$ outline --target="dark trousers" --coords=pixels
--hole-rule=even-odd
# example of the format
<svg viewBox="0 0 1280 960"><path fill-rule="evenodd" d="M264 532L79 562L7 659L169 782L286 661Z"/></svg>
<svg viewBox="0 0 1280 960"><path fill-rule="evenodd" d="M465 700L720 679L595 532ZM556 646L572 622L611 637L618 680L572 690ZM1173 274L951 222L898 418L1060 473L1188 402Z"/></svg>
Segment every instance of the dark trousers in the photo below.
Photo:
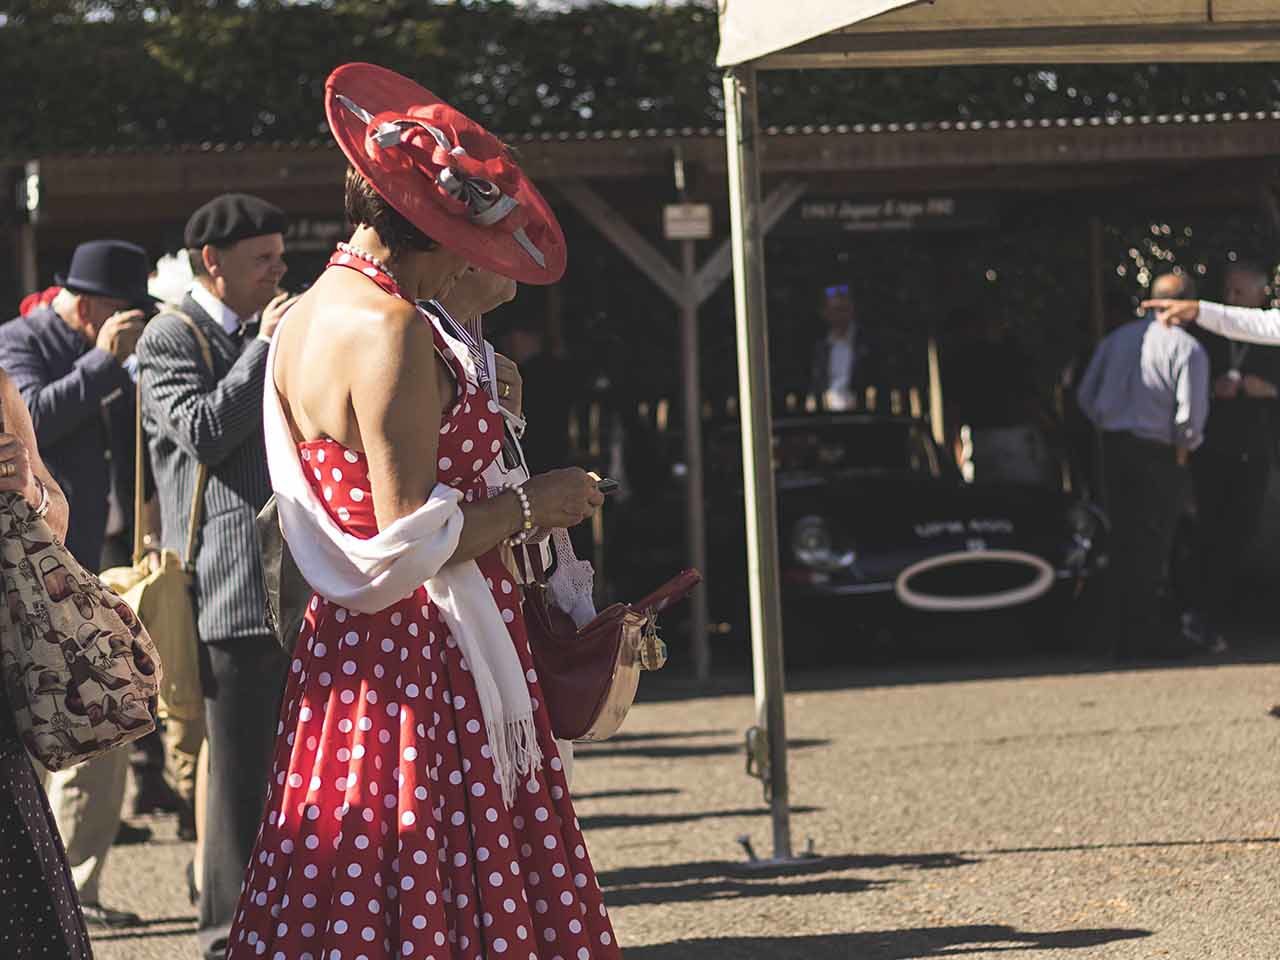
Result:
<svg viewBox="0 0 1280 960"><path fill-rule="evenodd" d="M205 819L203 875L200 890L198 939L202 954L221 958L264 812L281 697L288 663L274 639L266 633L257 637L202 643L200 648L209 751L209 776Z"/></svg>
<svg viewBox="0 0 1280 960"><path fill-rule="evenodd" d="M1166 608L1169 561L1179 518L1190 494L1189 471L1176 463L1174 447L1141 439L1127 433L1106 433L1103 440L1104 466L1108 513L1111 521L1110 562L1104 581L1106 625L1113 651L1118 655L1158 655L1180 642Z"/></svg>
<svg viewBox="0 0 1280 960"><path fill-rule="evenodd" d="M1193 471L1198 509L1197 526L1201 590L1196 600L1210 628L1218 630L1233 618L1238 583L1243 572L1241 558L1245 549L1254 536L1263 511L1271 467L1267 456L1232 456L1202 450L1194 459Z"/></svg>

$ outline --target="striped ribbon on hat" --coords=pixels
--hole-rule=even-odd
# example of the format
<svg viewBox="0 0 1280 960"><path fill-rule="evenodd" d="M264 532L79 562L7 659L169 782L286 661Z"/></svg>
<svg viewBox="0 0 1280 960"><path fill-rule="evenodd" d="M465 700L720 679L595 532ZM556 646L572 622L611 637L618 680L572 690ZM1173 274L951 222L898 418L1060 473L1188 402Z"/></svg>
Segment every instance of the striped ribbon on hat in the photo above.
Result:
<svg viewBox="0 0 1280 960"><path fill-rule="evenodd" d="M494 226L519 207L519 201L503 192L499 185L485 178L460 174L452 167L444 166L436 176L436 182L451 197L464 205L469 221L478 226ZM451 141L445 132L432 125L413 118L386 120L371 131L370 137L379 147L388 148L401 146L409 129L418 128L427 131L441 148L452 157L470 156L462 146ZM511 232L514 239L538 266L545 268L546 258L529 237L522 226ZM336 94L335 99L364 123L372 125L376 118L345 95Z"/></svg>

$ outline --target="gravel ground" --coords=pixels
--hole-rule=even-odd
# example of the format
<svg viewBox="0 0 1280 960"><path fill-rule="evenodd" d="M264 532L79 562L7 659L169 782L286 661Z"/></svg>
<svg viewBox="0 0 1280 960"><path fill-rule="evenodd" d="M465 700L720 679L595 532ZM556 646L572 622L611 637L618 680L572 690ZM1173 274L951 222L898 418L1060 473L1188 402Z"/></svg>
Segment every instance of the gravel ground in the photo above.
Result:
<svg viewBox="0 0 1280 960"><path fill-rule="evenodd" d="M1280 643L1250 651L1253 662L1117 672L1078 662L1005 663L995 677L925 666L795 677L788 704L796 848L811 840L820 857L793 870L745 867L741 833L763 857L771 851L770 825L759 784L743 775L742 731L753 721L753 703L731 683L717 696L689 696L671 687L635 708L621 737L580 751L575 786L578 809L627 960L734 960L740 958L899 960L942 957L1185 958L1273 960L1280 955L1275 892L1280 879L1280 767L1275 760L1280 721L1267 714L1280 689ZM104 901L141 910L145 929L94 937L99 960L195 958L193 924L182 872L191 848L174 840L170 822L153 821L159 839L144 847L116 849L106 870Z"/></svg>

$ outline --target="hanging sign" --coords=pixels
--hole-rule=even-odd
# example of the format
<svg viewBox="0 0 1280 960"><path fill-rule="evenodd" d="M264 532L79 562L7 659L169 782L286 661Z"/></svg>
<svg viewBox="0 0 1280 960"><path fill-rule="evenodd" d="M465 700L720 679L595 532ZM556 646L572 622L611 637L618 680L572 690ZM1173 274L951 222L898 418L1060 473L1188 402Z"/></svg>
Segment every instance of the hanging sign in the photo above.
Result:
<svg viewBox="0 0 1280 960"><path fill-rule="evenodd" d="M349 233L342 220L299 218L290 222L285 237L286 249L292 252L305 252L330 251L339 240L345 239Z"/></svg>
<svg viewBox="0 0 1280 960"><path fill-rule="evenodd" d="M696 203L666 204L663 209L663 222L664 236L670 240L684 239L699 240L711 239L712 233L712 212L709 204Z"/></svg>
<svg viewBox="0 0 1280 960"><path fill-rule="evenodd" d="M941 231L993 227L998 221L998 210L993 198L973 195L935 194L934 195L845 198L837 197L805 197L796 204L788 215L772 232L776 234L810 234L901 231Z"/></svg>

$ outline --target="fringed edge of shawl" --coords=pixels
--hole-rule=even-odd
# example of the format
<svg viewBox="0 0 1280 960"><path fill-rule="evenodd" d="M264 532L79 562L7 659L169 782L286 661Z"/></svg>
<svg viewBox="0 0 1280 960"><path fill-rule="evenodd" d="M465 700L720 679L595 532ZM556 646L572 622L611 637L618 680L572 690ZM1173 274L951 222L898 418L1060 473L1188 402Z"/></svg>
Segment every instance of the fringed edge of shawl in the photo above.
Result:
<svg viewBox="0 0 1280 960"><path fill-rule="evenodd" d="M517 791L522 781L542 768L543 755L538 741L532 713L511 719L501 724L486 723L486 732L505 807L509 809L512 805Z"/></svg>

